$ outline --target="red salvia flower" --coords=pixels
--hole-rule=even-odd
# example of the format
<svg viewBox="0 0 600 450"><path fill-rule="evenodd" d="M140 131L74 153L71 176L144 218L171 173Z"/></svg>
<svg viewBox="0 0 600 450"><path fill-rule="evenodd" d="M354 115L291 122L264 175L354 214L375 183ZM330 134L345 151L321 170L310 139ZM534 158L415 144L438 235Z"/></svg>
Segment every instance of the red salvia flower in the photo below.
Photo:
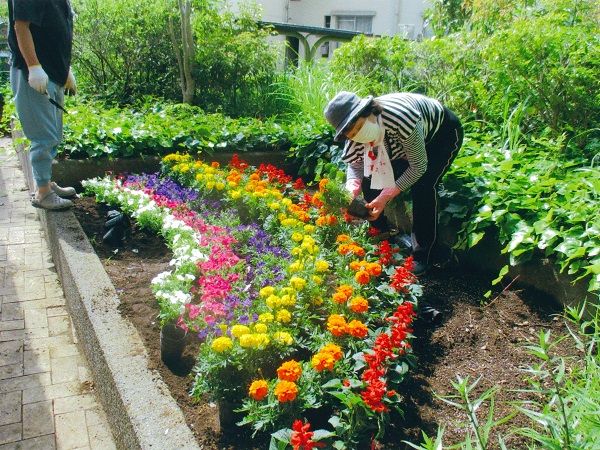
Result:
<svg viewBox="0 0 600 450"><path fill-rule="evenodd" d="M325 447L325 444L323 443L312 441L312 439L314 432L310 431L310 423L303 424L301 420L295 420L292 428L294 431L291 436L291 440L290 442L292 445L294 450L311 450L318 447Z"/></svg>

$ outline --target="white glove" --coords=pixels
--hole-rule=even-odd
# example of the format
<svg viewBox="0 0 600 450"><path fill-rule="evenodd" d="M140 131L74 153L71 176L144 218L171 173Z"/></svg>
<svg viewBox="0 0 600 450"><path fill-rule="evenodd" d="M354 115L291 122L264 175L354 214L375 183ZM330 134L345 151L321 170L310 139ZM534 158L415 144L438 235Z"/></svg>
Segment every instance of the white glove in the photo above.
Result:
<svg viewBox="0 0 600 450"><path fill-rule="evenodd" d="M72 94L75 94L77 90L77 86L75 77L70 67L69 71L68 76L66 83L64 87L67 91L71 91Z"/></svg>
<svg viewBox="0 0 600 450"><path fill-rule="evenodd" d="M48 76L44 70L41 65L34 65L28 67L29 72L29 76L28 81L30 86L38 92L44 94L47 92Z"/></svg>
<svg viewBox="0 0 600 450"><path fill-rule="evenodd" d="M361 191L361 180L357 178L355 179L348 179L346 182L346 190L354 197L356 197Z"/></svg>

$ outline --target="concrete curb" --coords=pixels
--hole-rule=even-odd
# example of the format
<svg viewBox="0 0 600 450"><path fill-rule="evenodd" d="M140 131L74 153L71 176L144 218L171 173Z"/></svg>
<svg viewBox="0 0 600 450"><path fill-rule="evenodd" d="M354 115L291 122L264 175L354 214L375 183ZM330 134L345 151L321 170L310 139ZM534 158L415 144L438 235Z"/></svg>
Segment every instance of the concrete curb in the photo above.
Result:
<svg viewBox="0 0 600 450"><path fill-rule="evenodd" d="M117 446L124 449L158 449L177 448L194 450L200 448L185 421L183 414L158 373L148 369L148 356L140 336L132 325L118 313L119 299L115 288L72 211L53 211L39 210L39 215L55 265L57 269L79 341L88 361L98 390L99 398L104 408ZM21 156L29 154L20 149L19 156L25 174L30 170L28 158Z"/></svg>

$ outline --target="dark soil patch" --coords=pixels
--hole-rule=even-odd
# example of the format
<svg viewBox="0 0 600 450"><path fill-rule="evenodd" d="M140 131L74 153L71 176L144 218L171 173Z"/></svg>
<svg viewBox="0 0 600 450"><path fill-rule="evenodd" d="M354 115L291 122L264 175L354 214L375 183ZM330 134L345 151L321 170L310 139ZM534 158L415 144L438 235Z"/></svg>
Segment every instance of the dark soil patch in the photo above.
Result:
<svg viewBox="0 0 600 450"><path fill-rule="evenodd" d="M537 342L540 330L551 330L554 336L565 335L565 324L555 316L558 311L552 299L541 293L512 289L500 295L490 304L482 306L483 295L490 287L490 278L484 275L454 268L434 268L421 278L424 294L421 300L441 310L444 318L438 327L431 329L421 326L415 327L414 351L418 361L418 367L404 384L404 418L393 416L389 430L378 449L409 449L402 441L420 442L422 430L433 437L439 424L446 427L445 445L462 441L468 429L457 424L466 420L462 412L438 399L434 394L443 395L455 394L451 382L468 376L471 383L481 377L472 399L491 388L497 388L495 418L504 417L514 410L510 402L524 399L526 395L518 390L528 388L522 369L532 365L537 361L526 352L524 344ZM136 327L145 343L150 358L149 369L158 370L183 412L201 447L207 450L268 448L267 440L251 437L238 427L219 433L218 407L207 402L195 402L189 395L193 382L191 374L198 343L190 338L180 365L167 368L160 358L158 307L150 286L151 280L158 274L168 269L171 256L161 237L144 232L135 223L123 246L116 252L101 241L109 206L97 203L90 197L75 199L74 211L118 292L121 300L121 311ZM526 442L515 435L505 441L510 449L527 448ZM519 414L509 422L513 427L530 426L531 422ZM480 421L484 422L488 404L480 409ZM508 425L494 431L506 434ZM573 348L562 348L563 353L573 353Z"/></svg>

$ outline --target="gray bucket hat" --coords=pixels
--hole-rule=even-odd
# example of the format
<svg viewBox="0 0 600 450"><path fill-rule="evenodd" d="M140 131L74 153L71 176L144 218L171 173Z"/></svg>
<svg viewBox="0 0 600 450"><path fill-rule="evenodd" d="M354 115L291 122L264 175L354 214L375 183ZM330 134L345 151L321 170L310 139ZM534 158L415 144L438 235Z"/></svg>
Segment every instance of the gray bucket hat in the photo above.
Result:
<svg viewBox="0 0 600 450"><path fill-rule="evenodd" d="M341 91L329 102L324 111L325 119L335 128L336 134L334 139L339 142L341 134L348 124L354 120L373 100L373 95L362 99L354 93L345 91Z"/></svg>

